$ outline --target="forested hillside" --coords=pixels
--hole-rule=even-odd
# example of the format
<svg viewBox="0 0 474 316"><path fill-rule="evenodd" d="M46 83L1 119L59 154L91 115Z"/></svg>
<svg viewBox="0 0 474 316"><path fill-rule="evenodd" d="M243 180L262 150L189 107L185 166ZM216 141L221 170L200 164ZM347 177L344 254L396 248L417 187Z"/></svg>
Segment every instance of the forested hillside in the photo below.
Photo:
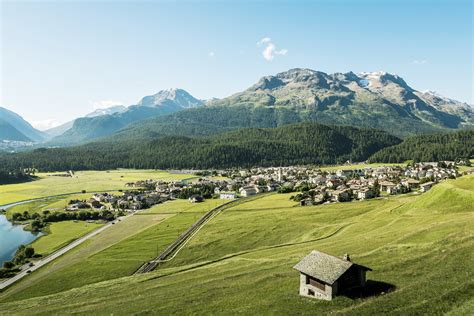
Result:
<svg viewBox="0 0 474 316"><path fill-rule="evenodd" d="M305 122L315 122L330 125L336 124L347 125L384 130L399 137L404 136L438 131L442 129L421 124L414 118L407 117L403 120L399 120L396 115L390 115L390 109L384 109L384 106L377 106L373 108L368 106L363 110L355 110L353 114L348 114L351 109L344 107L332 107L331 111L337 113L324 113L315 108L304 109L288 106L284 107L280 106L273 107L248 105L224 106L216 105L186 110L163 117L158 117L130 125L107 139L117 139L140 140L172 135L190 136L209 135L228 130L253 127L264 128L270 128L290 124ZM385 112L386 117L382 121L380 118L380 112Z"/></svg>
<svg viewBox="0 0 474 316"><path fill-rule="evenodd" d="M98 142L76 147L66 148L38 149L33 151L14 154L5 154L0 157L0 164L12 169L22 167L35 167L42 171L65 170L86 170L91 169L102 170L116 168L213 168L307 164L330 164L342 162L351 159L355 161L363 161L380 149L400 143L400 139L382 131L341 126L329 126L312 123L294 124L271 129L242 129L212 136L200 137L168 136L148 141Z"/></svg>
<svg viewBox="0 0 474 316"><path fill-rule="evenodd" d="M373 155L369 160L373 162L402 162L407 160L422 161L432 161L451 160L459 158L470 158L474 157L474 129L469 130L464 130L450 133L421 135L408 138L401 143L397 145L383 149Z"/></svg>

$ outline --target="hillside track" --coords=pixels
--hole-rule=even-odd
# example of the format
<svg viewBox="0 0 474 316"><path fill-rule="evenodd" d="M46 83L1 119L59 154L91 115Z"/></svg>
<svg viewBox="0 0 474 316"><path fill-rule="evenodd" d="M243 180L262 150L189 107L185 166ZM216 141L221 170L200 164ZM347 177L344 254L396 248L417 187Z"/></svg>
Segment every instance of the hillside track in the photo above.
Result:
<svg viewBox="0 0 474 316"><path fill-rule="evenodd" d="M253 196L248 198L244 198L233 200L216 207L212 209L206 213L197 221L192 225L184 232L172 243L161 253L154 259L145 263L137 270L133 273L134 275L139 274L150 272L157 268L158 265L163 262L166 262L174 258L177 253L207 222L216 216L222 211L228 207L236 205L261 198L267 194L260 194L262 195ZM173 256L170 258L171 254Z"/></svg>

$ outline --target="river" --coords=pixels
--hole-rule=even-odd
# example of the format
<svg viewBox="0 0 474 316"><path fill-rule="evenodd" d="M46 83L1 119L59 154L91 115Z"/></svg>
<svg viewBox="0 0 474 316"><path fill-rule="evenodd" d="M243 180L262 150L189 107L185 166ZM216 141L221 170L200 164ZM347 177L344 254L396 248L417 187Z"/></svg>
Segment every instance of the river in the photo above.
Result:
<svg viewBox="0 0 474 316"><path fill-rule="evenodd" d="M21 225L15 225L8 221L5 215L0 214L0 269L4 261L8 261L12 259L15 253L19 246L23 244L25 245L30 243L43 234L37 233L35 234L28 231L25 231ZM0 209L6 209L13 206L21 204L31 202L29 201L21 201L23 202L14 203L2 206L0 206Z"/></svg>

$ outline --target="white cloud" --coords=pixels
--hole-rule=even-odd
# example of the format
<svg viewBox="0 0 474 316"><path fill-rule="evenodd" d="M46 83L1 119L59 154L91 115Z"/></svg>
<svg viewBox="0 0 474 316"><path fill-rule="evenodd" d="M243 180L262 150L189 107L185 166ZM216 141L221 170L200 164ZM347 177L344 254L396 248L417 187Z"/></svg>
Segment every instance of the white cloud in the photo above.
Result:
<svg viewBox="0 0 474 316"><path fill-rule="evenodd" d="M208 53L208 56L211 58L215 57L215 52L212 51Z"/></svg>
<svg viewBox="0 0 474 316"><path fill-rule="evenodd" d="M31 120L30 123L33 127L37 129L42 131L59 126L61 123L53 119L47 119L45 120Z"/></svg>
<svg viewBox="0 0 474 316"><path fill-rule="evenodd" d="M288 51L287 49L277 49L277 48L274 42L268 37L264 37L259 41L257 43L258 46L264 46L264 48L262 52L262 56L263 56L265 60L269 61L273 60L276 56L280 55L283 56L287 55Z"/></svg>
<svg viewBox="0 0 474 316"><path fill-rule="evenodd" d="M412 63L415 64L427 64L428 62L429 61L424 59L422 60L413 60Z"/></svg>
<svg viewBox="0 0 474 316"><path fill-rule="evenodd" d="M101 101L89 101L89 102L92 106L94 110L100 109L104 109L112 107L112 106L123 105L123 102L119 101L111 100L103 100Z"/></svg>
<svg viewBox="0 0 474 316"><path fill-rule="evenodd" d="M257 41L257 45L259 45L267 43L271 43L271 38L267 37L262 38L258 43Z"/></svg>

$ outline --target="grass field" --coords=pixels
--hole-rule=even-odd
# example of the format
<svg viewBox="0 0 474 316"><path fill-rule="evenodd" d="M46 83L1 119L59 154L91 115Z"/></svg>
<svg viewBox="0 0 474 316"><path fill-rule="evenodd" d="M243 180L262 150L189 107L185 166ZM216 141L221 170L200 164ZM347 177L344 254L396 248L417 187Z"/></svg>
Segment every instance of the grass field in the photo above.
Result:
<svg viewBox="0 0 474 316"><path fill-rule="evenodd" d="M180 200L176 200L156 205L148 209L141 211L140 214L168 213L191 212L206 212L218 206L228 202L228 200L218 199L208 199L201 203L192 203L185 199Z"/></svg>
<svg viewBox="0 0 474 316"><path fill-rule="evenodd" d="M74 222L72 221L66 221L64 222L58 222L50 224L47 229L47 234L34 241L32 245L36 252L44 256L51 253L60 248L68 244L74 240L102 226L104 224L89 223L81 221Z"/></svg>
<svg viewBox="0 0 474 316"><path fill-rule="evenodd" d="M150 179L171 181L172 180L181 180L194 177L193 175L185 174L172 174L164 171L154 170L140 170L118 169L120 170L102 171L86 171L76 172L74 177L54 177L47 174L37 174L41 178L36 181L26 183L6 185L0 185L0 205L37 198L69 193L76 193L85 190L90 192L97 191L108 191L125 189L125 183L140 180Z"/></svg>
<svg viewBox="0 0 474 316"><path fill-rule="evenodd" d="M423 195L395 196L368 201L304 207L297 207L283 195L270 194L226 209L200 230L174 259L150 274L117 278L132 270L121 256L137 261L142 252L151 254L148 244L154 244L160 234L158 228L172 230L180 216L193 216L201 213L161 214L157 213L133 217L174 216L151 228L124 239L112 246L87 245L57 261L58 269L54 264L0 295L0 314L45 314L74 312L80 314L220 314L224 313L267 314L326 314L331 313L365 315L396 314L439 314L466 315L472 313L474 285L473 267L474 251L474 175L439 184ZM370 267L374 270L368 273L369 285L376 295L357 299L341 296L330 302L302 298L298 294L299 276L291 267L314 248L334 255L351 254L353 261ZM82 281L91 271L100 270L103 264L119 272L110 273L108 281L92 284L107 278L92 277L86 282ZM68 266L72 260L68 256L76 258L77 269ZM85 251L86 264L80 262L80 253Z"/></svg>
<svg viewBox="0 0 474 316"><path fill-rule="evenodd" d="M184 231L204 214L209 209L221 204L224 200L207 200L202 203L193 204L186 200L177 200L158 205L151 209L141 212L117 224L86 242L74 250L61 257L41 270L37 271L4 294L0 294L0 299L16 299L20 297L32 297L47 294L51 294L92 283L112 279L122 276L131 275L142 263L155 257L162 251ZM51 237L47 235L34 243L35 250L38 245L47 249L49 244L45 238ZM58 242L69 238L63 235Z"/></svg>

